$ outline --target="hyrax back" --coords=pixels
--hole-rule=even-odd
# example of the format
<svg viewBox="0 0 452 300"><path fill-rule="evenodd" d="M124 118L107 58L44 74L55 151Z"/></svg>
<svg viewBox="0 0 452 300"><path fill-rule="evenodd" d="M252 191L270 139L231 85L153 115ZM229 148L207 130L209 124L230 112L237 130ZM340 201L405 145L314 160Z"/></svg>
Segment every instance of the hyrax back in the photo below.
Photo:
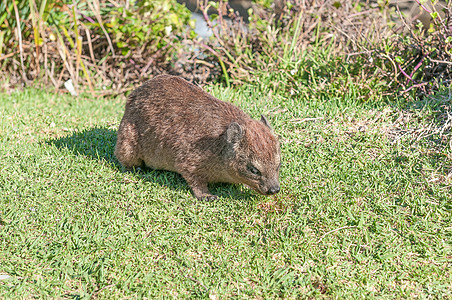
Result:
<svg viewBox="0 0 452 300"><path fill-rule="evenodd" d="M173 171L181 174L185 179L198 199L204 198L211 199L216 197L209 193L207 184L213 182L244 183L259 192L268 195L277 193L280 189L279 181L280 153L279 142L273 133L267 120L262 116L260 121L253 120L236 106L215 98L196 86L179 77L166 75L161 75L145 83L131 94L126 103L125 112L119 127L115 155L126 170L145 165L152 168Z"/></svg>

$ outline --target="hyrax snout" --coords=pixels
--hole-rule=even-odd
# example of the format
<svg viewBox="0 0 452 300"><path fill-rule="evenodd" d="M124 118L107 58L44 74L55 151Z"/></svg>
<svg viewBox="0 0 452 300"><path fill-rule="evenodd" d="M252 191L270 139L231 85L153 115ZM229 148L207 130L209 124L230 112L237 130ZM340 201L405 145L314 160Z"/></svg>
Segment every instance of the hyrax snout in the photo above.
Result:
<svg viewBox="0 0 452 300"><path fill-rule="evenodd" d="M173 171L182 175L191 188L197 199L212 199L217 198L209 192L207 185L213 182L242 183L265 195L277 194L280 190L279 171L281 163L279 142L273 133L269 123L263 115L260 121L254 120L234 105L215 98L196 86L179 77L166 75L160 75L147 82L132 92L126 103L125 112L119 127L115 154L122 166L129 170L144 165L151 168Z"/></svg>

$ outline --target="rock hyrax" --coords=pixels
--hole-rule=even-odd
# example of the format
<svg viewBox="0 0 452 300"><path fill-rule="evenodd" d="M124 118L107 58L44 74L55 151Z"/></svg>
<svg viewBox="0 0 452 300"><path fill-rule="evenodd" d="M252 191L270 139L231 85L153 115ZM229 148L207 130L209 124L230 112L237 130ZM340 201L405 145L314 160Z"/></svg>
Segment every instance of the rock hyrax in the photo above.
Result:
<svg viewBox="0 0 452 300"><path fill-rule="evenodd" d="M279 192L280 148L279 141L274 135L267 119L262 115L260 121L254 120L234 105L215 98L196 86L179 77L166 75L161 75L147 82L132 92L126 103L125 112L119 127L115 155L126 170L145 165L151 168L173 171L182 175L191 188L197 199L216 199L209 191L207 184L215 182L242 183L265 195L271 195Z"/></svg>

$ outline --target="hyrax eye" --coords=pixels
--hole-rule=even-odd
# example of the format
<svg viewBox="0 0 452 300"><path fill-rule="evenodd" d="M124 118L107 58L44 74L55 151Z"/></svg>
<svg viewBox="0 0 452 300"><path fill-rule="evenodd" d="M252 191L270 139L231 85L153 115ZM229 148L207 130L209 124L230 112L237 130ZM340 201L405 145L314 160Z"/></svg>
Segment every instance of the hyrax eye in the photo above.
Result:
<svg viewBox="0 0 452 300"><path fill-rule="evenodd" d="M247 167L248 171L255 175L260 176L261 176L261 172L255 167L251 165L248 165Z"/></svg>

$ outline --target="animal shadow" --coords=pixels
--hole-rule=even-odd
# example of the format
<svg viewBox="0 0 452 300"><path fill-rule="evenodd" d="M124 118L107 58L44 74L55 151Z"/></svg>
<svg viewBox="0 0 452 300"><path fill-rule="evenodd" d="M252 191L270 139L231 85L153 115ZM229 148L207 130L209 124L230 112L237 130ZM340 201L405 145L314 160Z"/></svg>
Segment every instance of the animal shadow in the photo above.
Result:
<svg viewBox="0 0 452 300"><path fill-rule="evenodd" d="M76 155L80 155L99 162L107 164L119 172L123 171L122 166L114 155L114 150L117 138L116 130L113 130L106 127L96 127L87 129L62 137L49 140L45 143L52 145L61 150L68 150ZM133 173L141 180L153 182L162 186L166 186L174 190L191 191L188 185L180 174L163 170L156 170L144 167L140 170ZM237 200L255 198L251 191L241 191L240 186L228 184L220 183L209 186L212 192L218 196L227 197L231 197Z"/></svg>
<svg viewBox="0 0 452 300"><path fill-rule="evenodd" d="M70 135L54 139L48 140L47 143L52 145L61 150L68 150L77 155L81 155L89 158L90 159L102 161L106 162L114 168L121 170L121 165L115 157L114 154L114 149L116 142L117 135L115 130L101 127L95 127L90 129L86 129L78 132L74 132Z"/></svg>

